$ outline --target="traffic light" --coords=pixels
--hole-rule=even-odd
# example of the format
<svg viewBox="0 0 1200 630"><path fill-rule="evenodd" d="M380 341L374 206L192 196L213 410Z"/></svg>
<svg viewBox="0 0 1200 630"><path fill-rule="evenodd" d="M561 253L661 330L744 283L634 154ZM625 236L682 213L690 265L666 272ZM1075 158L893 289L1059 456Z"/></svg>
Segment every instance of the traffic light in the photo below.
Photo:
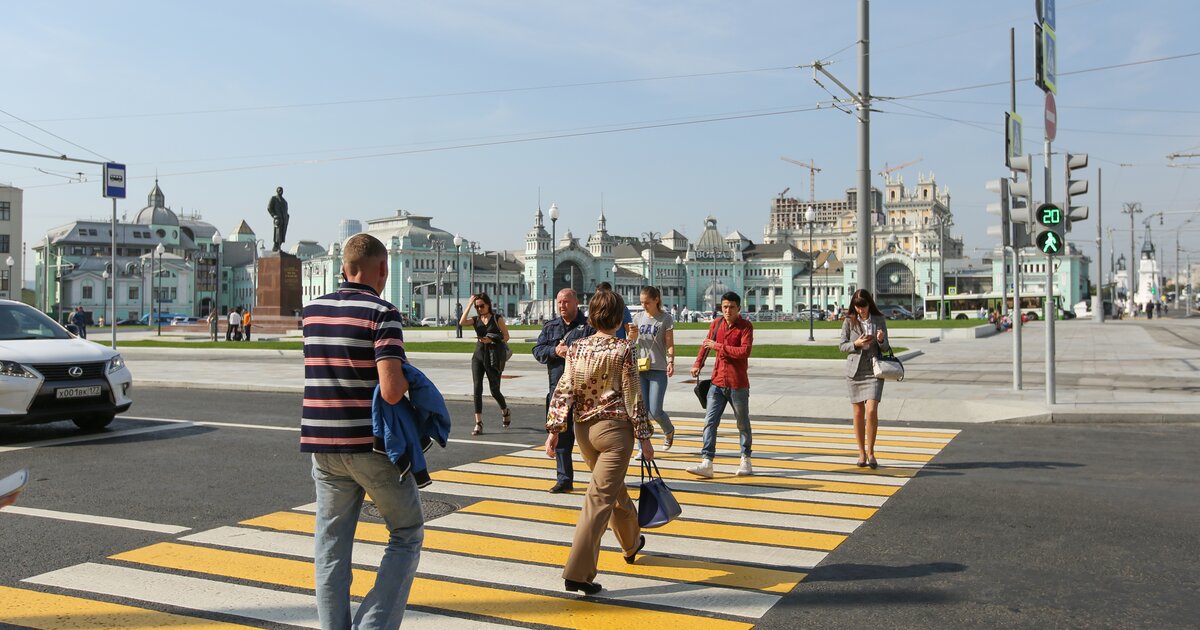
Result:
<svg viewBox="0 0 1200 630"><path fill-rule="evenodd" d="M1032 191L1031 176L1031 156L1027 154L1010 158L1009 166L1013 173L1013 177L1008 186L1010 195L1010 201L1009 214L1012 231L1011 246L1015 249L1022 249L1032 245L1031 231L1033 220L1030 212Z"/></svg>
<svg viewBox="0 0 1200 630"><path fill-rule="evenodd" d="M1036 229L1034 243L1042 254L1053 256L1062 254L1066 248L1064 238L1066 220L1064 211L1057 204L1049 203L1042 203L1035 211Z"/></svg>
<svg viewBox="0 0 1200 630"><path fill-rule="evenodd" d="M1067 230L1069 231L1072 222L1085 220L1088 216L1088 206L1078 206L1072 205L1072 197L1085 194L1089 191L1088 180L1084 179L1072 180L1071 175L1072 171L1088 167L1088 154L1074 154L1066 153L1066 193L1064 207L1066 212Z"/></svg>
<svg viewBox="0 0 1200 630"><path fill-rule="evenodd" d="M987 204L986 211L990 214L999 215L1001 224L989 226L986 232L991 236L999 236L1003 246L1008 247L1011 242L1009 192L1009 180L1005 178L987 181L986 189L990 192L999 194L999 201Z"/></svg>

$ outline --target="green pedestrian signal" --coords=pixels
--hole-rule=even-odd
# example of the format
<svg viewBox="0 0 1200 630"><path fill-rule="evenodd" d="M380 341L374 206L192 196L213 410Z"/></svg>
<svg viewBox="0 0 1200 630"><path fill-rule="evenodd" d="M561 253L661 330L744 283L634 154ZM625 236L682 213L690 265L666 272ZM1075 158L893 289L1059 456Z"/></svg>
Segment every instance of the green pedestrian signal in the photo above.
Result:
<svg viewBox="0 0 1200 630"><path fill-rule="evenodd" d="M1061 255L1065 249L1065 215L1059 204L1045 203L1037 207L1034 213L1034 218L1037 223L1034 242L1041 252L1046 255Z"/></svg>
<svg viewBox="0 0 1200 630"><path fill-rule="evenodd" d="M1062 241L1054 231L1045 231L1038 234L1037 240L1037 244L1042 253L1050 255L1055 255L1060 253L1062 248Z"/></svg>

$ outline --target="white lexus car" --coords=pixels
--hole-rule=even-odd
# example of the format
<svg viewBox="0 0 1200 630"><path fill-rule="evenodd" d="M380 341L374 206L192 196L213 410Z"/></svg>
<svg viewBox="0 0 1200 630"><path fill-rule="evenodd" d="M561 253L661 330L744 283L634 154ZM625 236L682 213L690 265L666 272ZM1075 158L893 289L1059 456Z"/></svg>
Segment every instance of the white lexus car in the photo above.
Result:
<svg viewBox="0 0 1200 630"><path fill-rule="evenodd" d="M40 311L20 302L0 299L0 425L44 423L71 419L79 428L87 430L101 429L111 423L115 415L130 408L132 401L129 396L133 379L121 356L111 349L77 337Z"/></svg>

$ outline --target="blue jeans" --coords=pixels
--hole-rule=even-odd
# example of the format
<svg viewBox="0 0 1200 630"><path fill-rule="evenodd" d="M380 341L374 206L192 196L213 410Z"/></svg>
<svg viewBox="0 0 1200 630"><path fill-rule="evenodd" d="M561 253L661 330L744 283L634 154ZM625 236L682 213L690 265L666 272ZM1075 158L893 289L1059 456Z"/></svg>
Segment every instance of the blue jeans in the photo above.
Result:
<svg viewBox="0 0 1200 630"><path fill-rule="evenodd" d="M319 619L323 630L399 629L417 568L423 539L423 516L416 484L411 473L400 480L399 469L384 455L373 452L360 453L314 453L312 459L317 501L315 536L315 561L316 593ZM350 588L352 578L352 547L365 492L370 495L390 532L390 537L371 588L351 621Z"/></svg>
<svg viewBox="0 0 1200 630"><path fill-rule="evenodd" d="M664 434L672 434L675 430L669 416L663 408L663 404L668 382L667 372L663 370L651 370L639 373L640 379L641 394L649 418L657 421Z"/></svg>
<svg viewBox="0 0 1200 630"><path fill-rule="evenodd" d="M575 444L575 435L572 409L568 414L564 431L559 434L557 445L555 449L556 469L556 481L573 483L573 452ZM546 397L546 409L548 413L550 399L553 391Z"/></svg>
<svg viewBox="0 0 1200 630"><path fill-rule="evenodd" d="M727 403L733 407L740 439L741 454L747 457L751 456L752 436L748 412L749 388L734 389L718 387L714 385L709 391L702 445L701 456L710 460L715 458L718 426Z"/></svg>

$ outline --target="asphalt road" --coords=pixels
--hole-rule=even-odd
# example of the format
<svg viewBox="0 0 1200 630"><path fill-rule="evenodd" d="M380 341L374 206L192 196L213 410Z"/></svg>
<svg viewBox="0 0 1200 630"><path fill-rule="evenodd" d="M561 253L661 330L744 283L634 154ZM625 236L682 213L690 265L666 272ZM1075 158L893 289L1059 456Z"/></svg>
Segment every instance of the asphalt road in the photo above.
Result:
<svg viewBox="0 0 1200 630"><path fill-rule="evenodd" d="M962 433L760 621L761 628L930 627L1193 627L1200 616L1200 586L1196 565L1200 557L1200 485L1195 482L1200 426L958 426ZM34 477L19 506L146 521L203 530L308 503L314 499L307 458L298 452L296 431L191 424L142 434L116 435L124 431L176 426L158 421L121 418L96 440L0 452L0 473L29 465ZM19 586L24 578L172 538L166 534L0 513L0 586ZM140 389L130 418L160 418L293 429L297 424L300 400L298 395ZM541 442L540 407L514 407L514 428L501 432L493 406L485 436L430 451L431 469L443 469L513 451L513 445ZM78 435L72 424L0 429L0 447L18 447ZM476 500L429 494L461 507ZM455 403L451 412L469 419L469 405Z"/></svg>

